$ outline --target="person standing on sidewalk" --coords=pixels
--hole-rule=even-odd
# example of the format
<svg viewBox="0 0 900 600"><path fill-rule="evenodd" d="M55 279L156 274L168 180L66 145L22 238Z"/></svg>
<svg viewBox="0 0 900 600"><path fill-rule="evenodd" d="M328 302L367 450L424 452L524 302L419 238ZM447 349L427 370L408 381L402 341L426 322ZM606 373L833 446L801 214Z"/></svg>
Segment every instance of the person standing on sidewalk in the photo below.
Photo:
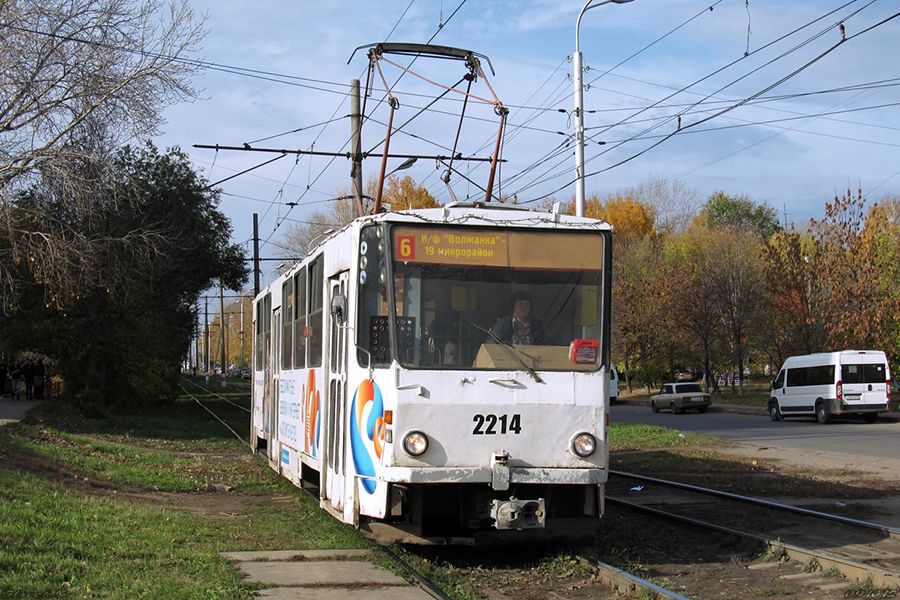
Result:
<svg viewBox="0 0 900 600"><path fill-rule="evenodd" d="M21 371L19 365L16 363L14 363L11 373L11 399L18 400L19 398L19 393L21 377Z"/></svg>
<svg viewBox="0 0 900 600"><path fill-rule="evenodd" d="M25 389L26 401L31 401L33 398L33 394L35 378L35 365L32 360L28 360L23 366L22 373L25 385Z"/></svg>
<svg viewBox="0 0 900 600"><path fill-rule="evenodd" d="M35 368L34 392L33 397L37 400L42 400L44 397L44 388L46 373L46 368L43 360L38 358Z"/></svg>

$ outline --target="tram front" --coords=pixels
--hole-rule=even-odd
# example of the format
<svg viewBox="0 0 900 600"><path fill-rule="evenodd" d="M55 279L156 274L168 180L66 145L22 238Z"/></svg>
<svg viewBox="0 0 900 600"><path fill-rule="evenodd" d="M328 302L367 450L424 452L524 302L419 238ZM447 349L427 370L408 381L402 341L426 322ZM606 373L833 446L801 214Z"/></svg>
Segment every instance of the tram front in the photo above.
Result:
<svg viewBox="0 0 900 600"><path fill-rule="evenodd" d="M352 452L362 490L359 496L361 513L384 518L414 535L429 538L521 529L523 535L590 533L584 522L596 523L603 511L603 489L607 474L611 232L608 224L590 219L509 209L461 207L387 214L360 228L357 273L356 343L358 367L368 373L356 394L350 417L355 423Z"/></svg>

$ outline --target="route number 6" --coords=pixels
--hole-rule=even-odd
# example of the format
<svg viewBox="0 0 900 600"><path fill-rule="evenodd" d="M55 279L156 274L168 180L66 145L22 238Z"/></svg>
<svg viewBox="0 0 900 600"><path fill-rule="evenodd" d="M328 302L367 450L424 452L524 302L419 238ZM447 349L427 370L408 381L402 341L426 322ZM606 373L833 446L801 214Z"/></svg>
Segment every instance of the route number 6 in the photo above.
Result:
<svg viewBox="0 0 900 600"><path fill-rule="evenodd" d="M411 260L415 259L415 249L414 236L398 236L397 241L398 257L402 260Z"/></svg>

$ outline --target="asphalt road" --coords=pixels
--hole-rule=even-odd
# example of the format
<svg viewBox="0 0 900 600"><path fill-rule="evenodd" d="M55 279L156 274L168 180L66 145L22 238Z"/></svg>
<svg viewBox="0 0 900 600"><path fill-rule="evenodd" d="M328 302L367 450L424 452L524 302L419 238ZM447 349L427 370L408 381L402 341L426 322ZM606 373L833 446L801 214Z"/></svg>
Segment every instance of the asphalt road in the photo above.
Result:
<svg viewBox="0 0 900 600"><path fill-rule="evenodd" d="M693 412L676 415L666 411L654 414L648 406L616 404L611 407L611 419L613 423L640 423L660 426L717 436L731 441L787 448L825 452L842 453L879 458L900 459L900 422L880 421L869 425L861 420L841 420L822 426L813 419L793 419L774 423L766 416L711 412L704 414Z"/></svg>

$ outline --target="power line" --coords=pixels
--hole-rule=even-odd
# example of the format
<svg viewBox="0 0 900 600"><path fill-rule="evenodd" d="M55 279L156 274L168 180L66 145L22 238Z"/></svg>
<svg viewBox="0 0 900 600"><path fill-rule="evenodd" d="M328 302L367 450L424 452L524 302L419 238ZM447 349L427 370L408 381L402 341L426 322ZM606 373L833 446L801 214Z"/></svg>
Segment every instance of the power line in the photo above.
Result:
<svg viewBox="0 0 900 600"><path fill-rule="evenodd" d="M657 103L634 114L618 122L616 126L623 124L638 115L705 80L739 62L761 51L830 16L836 12L858 1L852 0L843 5L773 40L759 48L725 65L662 99ZM719 111L715 114L695 122L686 127L692 127L733 110L762 95L801 72L840 46L844 40L842 40L796 70L760 91ZM861 8L854 11L839 21L814 34L799 44L718 89L714 94L726 89L750 75L805 46L874 3L877 0L872 0ZM589 173L585 177L593 176L624 164L644 154L674 136L678 129L643 150L601 170ZM667 121L663 122L646 129L590 158L589 162L633 139L646 134L659 127ZM532 201L538 200L554 194L571 185L574 180L561 187ZM545 180L532 183L529 187L563 175L559 174ZM868 28L848 38L848 40L872 29ZM895 17L895 15L873 26L876 27ZM704 100L714 95L709 93ZM681 114L686 114L689 110Z"/></svg>

